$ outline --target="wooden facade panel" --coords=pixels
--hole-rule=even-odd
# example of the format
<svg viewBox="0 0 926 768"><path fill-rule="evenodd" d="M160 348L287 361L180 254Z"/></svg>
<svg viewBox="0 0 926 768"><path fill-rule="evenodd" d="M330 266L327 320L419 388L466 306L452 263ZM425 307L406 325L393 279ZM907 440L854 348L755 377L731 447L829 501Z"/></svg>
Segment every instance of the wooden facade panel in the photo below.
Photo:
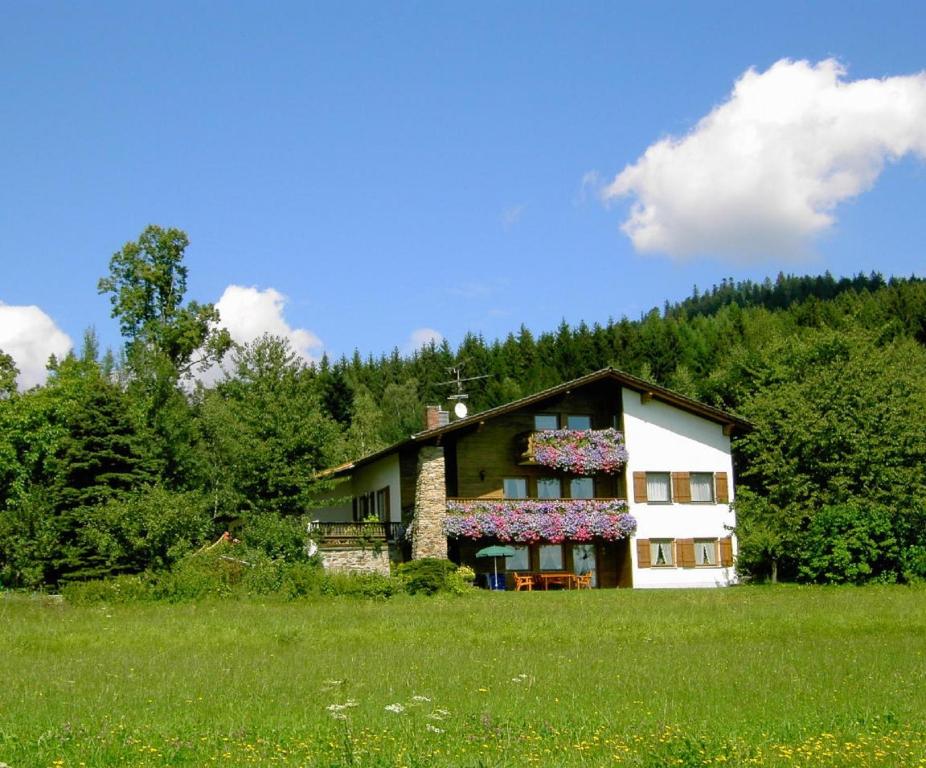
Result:
<svg viewBox="0 0 926 768"><path fill-rule="evenodd" d="M522 477L528 479L528 496L536 497L536 479L547 477L561 477L564 485L563 497L568 497L568 474L546 467L518 464L519 437L534 430L534 415L544 413L558 414L564 427L567 415L590 415L594 429L610 427L615 419L620 420L621 408L621 389L610 382L602 382L578 392L554 398L524 411L500 416L486 423L482 427L457 436L455 440L455 484L448 478L448 487L456 486L454 495L465 498L502 498L504 478ZM606 498L625 497L627 491L622 472L616 476L600 475L595 478L595 496Z"/></svg>

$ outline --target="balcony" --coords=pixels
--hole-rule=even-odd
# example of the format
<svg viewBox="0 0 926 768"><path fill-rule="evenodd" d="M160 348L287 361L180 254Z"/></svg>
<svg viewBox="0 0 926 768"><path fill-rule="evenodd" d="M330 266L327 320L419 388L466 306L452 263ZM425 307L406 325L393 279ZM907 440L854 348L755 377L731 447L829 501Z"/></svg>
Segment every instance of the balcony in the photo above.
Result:
<svg viewBox="0 0 926 768"><path fill-rule="evenodd" d="M404 535L405 528L402 523L396 522L371 521L351 522L316 522L312 523L309 529L309 535L316 540L321 549L329 548L375 546L397 541Z"/></svg>
<svg viewBox="0 0 926 768"><path fill-rule="evenodd" d="M582 475L601 473L615 474L626 464L628 456L622 433L614 428L599 430L571 430L567 429L534 431L520 435L517 441L517 463L522 466L544 466L566 472Z"/></svg>
<svg viewBox="0 0 926 768"><path fill-rule="evenodd" d="M627 511L627 501L619 498L578 499L475 499L453 498L448 500L443 532L450 538L489 539L515 543L604 540L615 541L629 537L636 530L636 521Z"/></svg>

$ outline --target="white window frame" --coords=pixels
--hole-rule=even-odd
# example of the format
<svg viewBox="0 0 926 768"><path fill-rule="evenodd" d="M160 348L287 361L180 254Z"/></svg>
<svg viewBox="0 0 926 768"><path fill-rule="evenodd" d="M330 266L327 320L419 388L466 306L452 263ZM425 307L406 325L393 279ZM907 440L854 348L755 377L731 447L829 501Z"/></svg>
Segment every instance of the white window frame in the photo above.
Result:
<svg viewBox="0 0 926 768"><path fill-rule="evenodd" d="M651 567L658 568L666 568L675 567L674 539L650 539L651 557ZM660 550L662 547L662 555L665 562L658 562Z"/></svg>
<svg viewBox="0 0 926 768"><path fill-rule="evenodd" d="M654 504L671 504L673 499L671 477L671 473L667 472L646 472L647 496L647 503ZM651 490L650 480L664 480L666 498L653 498Z"/></svg>
<svg viewBox="0 0 926 768"><path fill-rule="evenodd" d="M715 503L714 473L710 472L689 472L689 487L691 494L691 503L707 504L711 504ZM709 492L709 498L703 499L695 499L696 478L706 486Z"/></svg>
<svg viewBox="0 0 926 768"><path fill-rule="evenodd" d="M695 567L719 567L719 543L717 539L694 539L694 545ZM703 555L705 545L712 548L711 562L704 562Z"/></svg>

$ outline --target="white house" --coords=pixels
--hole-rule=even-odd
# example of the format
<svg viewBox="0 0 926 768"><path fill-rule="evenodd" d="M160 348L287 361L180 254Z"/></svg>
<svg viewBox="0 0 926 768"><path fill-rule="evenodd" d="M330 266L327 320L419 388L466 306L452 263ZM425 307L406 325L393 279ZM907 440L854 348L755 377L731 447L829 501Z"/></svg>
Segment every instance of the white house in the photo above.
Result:
<svg viewBox="0 0 926 768"><path fill-rule="evenodd" d="M337 483L329 504L318 511L317 533L327 567L386 569L391 558L448 557L486 574L493 562L474 557L486 545L500 542L514 549L503 570L538 588L589 582L596 587L703 587L724 585L735 581L734 491L730 443L732 432L750 426L738 417L625 373L608 368L481 413L454 420L435 406L428 409L426 429L391 447L322 473ZM371 540L392 546L367 547Z"/></svg>

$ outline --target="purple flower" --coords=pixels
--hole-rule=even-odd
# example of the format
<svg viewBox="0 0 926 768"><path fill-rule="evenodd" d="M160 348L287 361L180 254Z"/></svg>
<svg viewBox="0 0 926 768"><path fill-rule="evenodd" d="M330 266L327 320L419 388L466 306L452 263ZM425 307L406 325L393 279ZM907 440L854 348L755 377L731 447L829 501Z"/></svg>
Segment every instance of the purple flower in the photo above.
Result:
<svg viewBox="0 0 926 768"><path fill-rule="evenodd" d="M597 538L614 542L632 535L636 528L636 521L627 511L627 502L618 499L540 500L533 499L489 500L451 501L447 504L448 514L443 523L445 535L451 538L493 538L503 542L526 543L545 541L557 543L567 540L576 541L588 541Z"/></svg>
<svg viewBox="0 0 926 768"><path fill-rule="evenodd" d="M572 430L568 429L542 430L534 433L532 437L532 452L534 461L542 465L581 475L599 472L610 473L616 472L627 462L628 454L623 442L623 435L617 429L609 428L602 430Z"/></svg>

